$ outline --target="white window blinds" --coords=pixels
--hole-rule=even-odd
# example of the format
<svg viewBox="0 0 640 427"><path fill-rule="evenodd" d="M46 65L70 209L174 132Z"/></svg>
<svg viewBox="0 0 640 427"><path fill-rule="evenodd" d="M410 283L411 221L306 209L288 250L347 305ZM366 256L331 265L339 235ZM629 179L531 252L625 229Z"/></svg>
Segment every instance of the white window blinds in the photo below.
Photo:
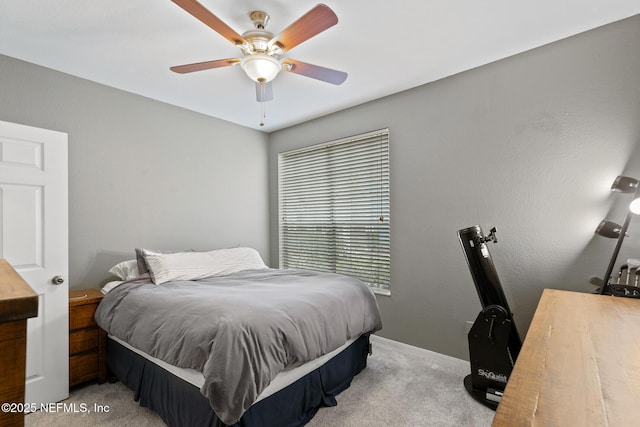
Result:
<svg viewBox="0 0 640 427"><path fill-rule="evenodd" d="M295 268L334 272L357 277L374 287L389 290L390 282L390 210L389 187L389 135L388 128L342 140L279 154L280 240L280 268Z"/></svg>

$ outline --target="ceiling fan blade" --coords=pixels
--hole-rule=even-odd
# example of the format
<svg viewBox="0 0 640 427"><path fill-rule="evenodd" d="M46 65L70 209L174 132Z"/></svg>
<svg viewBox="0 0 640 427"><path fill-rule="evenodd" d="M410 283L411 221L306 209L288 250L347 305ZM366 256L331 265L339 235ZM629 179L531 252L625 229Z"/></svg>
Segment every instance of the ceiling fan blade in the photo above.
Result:
<svg viewBox="0 0 640 427"><path fill-rule="evenodd" d="M233 65L241 61L237 58L227 58L229 59L224 59L208 61L196 63L177 66L170 67L171 71L182 74L211 69L229 66Z"/></svg>
<svg viewBox="0 0 640 427"><path fill-rule="evenodd" d="M171 0L176 4L202 22L234 44L237 45L245 44L246 40L234 30L196 0Z"/></svg>
<svg viewBox="0 0 640 427"><path fill-rule="evenodd" d="M344 72L331 69L287 58L280 60L284 64L289 64L289 66L284 66L283 70L293 73L316 79L337 85L341 84L347 79L348 74Z"/></svg>
<svg viewBox="0 0 640 427"><path fill-rule="evenodd" d="M283 50L289 50L312 37L333 26L338 22L338 17L329 7L323 4L318 4L308 12L277 35L273 39L269 41L269 46L276 44Z"/></svg>
<svg viewBox="0 0 640 427"><path fill-rule="evenodd" d="M272 86L271 82L267 82L263 83L255 82L256 92L256 96L257 102L265 102L273 100L273 93Z"/></svg>

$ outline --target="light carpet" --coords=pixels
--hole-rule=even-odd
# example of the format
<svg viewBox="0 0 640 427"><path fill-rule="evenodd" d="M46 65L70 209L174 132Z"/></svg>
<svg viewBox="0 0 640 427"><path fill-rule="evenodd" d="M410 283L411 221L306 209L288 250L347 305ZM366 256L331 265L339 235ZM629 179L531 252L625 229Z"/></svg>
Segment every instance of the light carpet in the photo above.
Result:
<svg viewBox="0 0 640 427"><path fill-rule="evenodd" d="M415 427L489 427L495 413L472 399L463 388L463 377L469 373L469 363L464 361L381 338L372 336L373 354L368 358L368 367L355 377L350 387L337 397L337 407L321 408L307 427L361 427L392 426ZM40 411L27 415L25 421L25 427L63 426L68 427L102 426L107 427L135 426L139 427L166 426L159 416L133 401L133 392L121 383L90 385L72 390L69 398L49 412Z"/></svg>

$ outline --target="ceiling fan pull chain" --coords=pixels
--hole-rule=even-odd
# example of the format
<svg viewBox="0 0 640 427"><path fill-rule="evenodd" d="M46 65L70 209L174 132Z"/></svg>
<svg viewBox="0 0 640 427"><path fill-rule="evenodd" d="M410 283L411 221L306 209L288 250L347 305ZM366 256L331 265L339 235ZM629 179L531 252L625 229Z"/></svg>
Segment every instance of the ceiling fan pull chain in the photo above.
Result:
<svg viewBox="0 0 640 427"><path fill-rule="evenodd" d="M259 85L261 94L260 98L262 101L260 102L261 106L261 120L259 124L261 128L262 127L264 126L264 120L266 117L266 106L265 108L266 91L265 82L260 82Z"/></svg>
<svg viewBox="0 0 640 427"><path fill-rule="evenodd" d="M264 120L266 116L265 111L265 107L264 102L261 102L261 120L259 124L261 128L262 127L264 126Z"/></svg>

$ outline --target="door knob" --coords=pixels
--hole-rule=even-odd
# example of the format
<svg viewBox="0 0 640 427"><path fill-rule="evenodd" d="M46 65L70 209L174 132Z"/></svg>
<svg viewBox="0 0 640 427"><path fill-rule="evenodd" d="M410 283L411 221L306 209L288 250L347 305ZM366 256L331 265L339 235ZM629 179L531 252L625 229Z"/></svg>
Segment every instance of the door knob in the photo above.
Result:
<svg viewBox="0 0 640 427"><path fill-rule="evenodd" d="M59 285L63 283L64 283L64 277L60 275L56 275L58 276L53 277L51 281L53 285Z"/></svg>

